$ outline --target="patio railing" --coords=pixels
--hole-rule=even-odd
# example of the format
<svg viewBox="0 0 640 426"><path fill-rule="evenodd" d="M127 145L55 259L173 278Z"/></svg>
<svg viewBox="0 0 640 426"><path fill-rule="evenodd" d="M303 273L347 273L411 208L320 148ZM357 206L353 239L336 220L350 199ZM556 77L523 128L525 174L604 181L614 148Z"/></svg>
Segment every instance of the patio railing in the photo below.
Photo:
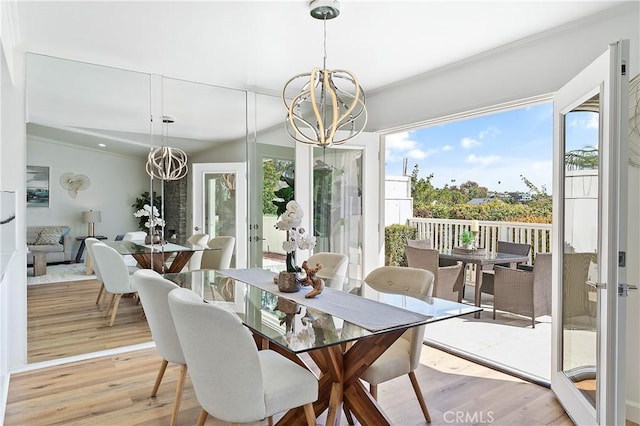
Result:
<svg viewBox="0 0 640 426"><path fill-rule="evenodd" d="M551 234L552 224L514 222L479 221L479 230L476 241L478 247L486 248L490 252L495 252L497 241L504 241L529 244L533 247L530 256L530 263L537 253L548 253L551 249ZM421 239L428 238L432 241L433 247L441 250L450 249L460 245L460 235L463 230L470 230L472 220L463 220L428 218L409 218L407 224L417 228L417 238Z"/></svg>

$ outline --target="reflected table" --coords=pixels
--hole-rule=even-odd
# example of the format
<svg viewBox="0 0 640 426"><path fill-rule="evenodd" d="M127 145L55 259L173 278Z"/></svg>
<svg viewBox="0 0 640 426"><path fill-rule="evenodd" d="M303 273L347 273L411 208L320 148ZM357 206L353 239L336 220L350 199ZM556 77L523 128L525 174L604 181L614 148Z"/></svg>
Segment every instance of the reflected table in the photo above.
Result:
<svg viewBox="0 0 640 426"><path fill-rule="evenodd" d="M207 246L201 246L188 243L184 245L179 245L171 243L161 244L145 244L144 241L133 241L109 241L104 243L115 249L122 255L131 255L138 263L141 268L146 269L152 269L160 273L176 273L181 271L196 251L213 250ZM175 254L171 261L167 266L166 262Z"/></svg>
<svg viewBox="0 0 640 426"><path fill-rule="evenodd" d="M403 296L379 294L379 301L371 298L374 292L369 288L350 280L349 293L327 288L316 298L307 299L303 296L311 289L305 287L297 293L281 293L273 282L274 273L259 269L239 269L216 271L195 271L177 274L167 274L163 276L183 287L190 288L206 300L216 302L237 313L245 325L253 332L259 346L272 349L308 368L299 355L306 352L320 370L318 400L313 404L316 417L328 409L327 424L337 424L343 403L362 424L391 425L387 416L359 379L360 375L409 328L476 312L476 307L432 297L426 302ZM303 408L297 408L288 412L277 424L306 425Z"/></svg>
<svg viewBox="0 0 640 426"><path fill-rule="evenodd" d="M439 254L439 258L449 260L462 262L463 267L462 270L464 271L467 264L476 264L475 279L475 285L474 302L475 306L480 307L481 303L482 271L482 265L508 264L526 263L530 260L528 256L505 253L497 253L493 254L489 253L475 254L467 254L457 253L452 250L442 250ZM464 292L459 292L459 300L460 302ZM480 317L480 311L475 315L476 319Z"/></svg>

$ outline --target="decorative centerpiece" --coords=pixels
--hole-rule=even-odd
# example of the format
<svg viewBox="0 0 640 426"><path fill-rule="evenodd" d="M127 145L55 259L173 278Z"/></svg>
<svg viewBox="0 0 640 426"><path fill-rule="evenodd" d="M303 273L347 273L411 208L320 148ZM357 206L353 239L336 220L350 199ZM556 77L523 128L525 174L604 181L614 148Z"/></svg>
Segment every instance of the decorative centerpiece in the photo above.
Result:
<svg viewBox="0 0 640 426"><path fill-rule="evenodd" d="M464 230L460 235L462 247L468 250L470 250L474 248L475 237L474 233L468 230Z"/></svg>
<svg viewBox="0 0 640 426"><path fill-rule="evenodd" d="M133 215L138 218L148 217L144 225L148 230L148 234L145 238L145 244L159 244L163 243L161 236L162 227L165 225L165 221L161 218L158 210L155 206L151 207L149 204L145 204L142 209L137 210Z"/></svg>
<svg viewBox="0 0 640 426"><path fill-rule="evenodd" d="M300 290L301 283L298 278L297 274L303 270L295 264L295 249L307 250L316 246L316 237L306 235L304 228L299 228L302 222L303 212L301 207L295 200L291 200L286 205L285 211L280 215L276 224L276 228L280 230L286 231L287 237L283 244L283 250L287 253L286 258L286 271L282 271L274 280L278 285L279 290L285 292L295 292Z"/></svg>

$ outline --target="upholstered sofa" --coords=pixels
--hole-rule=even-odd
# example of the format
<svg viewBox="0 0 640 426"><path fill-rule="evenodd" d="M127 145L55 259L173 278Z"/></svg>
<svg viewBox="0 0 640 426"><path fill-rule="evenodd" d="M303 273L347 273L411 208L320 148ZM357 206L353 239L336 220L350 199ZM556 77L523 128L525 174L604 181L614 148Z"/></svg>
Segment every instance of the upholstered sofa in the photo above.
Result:
<svg viewBox="0 0 640 426"><path fill-rule="evenodd" d="M71 260L72 240L70 234L70 229L68 226L45 225L41 226L28 226L27 229L26 241L29 252L27 254L27 264L33 264L33 257L32 252L37 251L43 251L47 253L47 263L67 262Z"/></svg>

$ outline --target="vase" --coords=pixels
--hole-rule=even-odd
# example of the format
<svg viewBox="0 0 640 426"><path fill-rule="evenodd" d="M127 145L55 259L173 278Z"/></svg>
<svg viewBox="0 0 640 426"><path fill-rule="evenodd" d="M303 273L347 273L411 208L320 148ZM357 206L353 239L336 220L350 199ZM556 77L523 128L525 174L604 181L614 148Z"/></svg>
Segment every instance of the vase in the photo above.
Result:
<svg viewBox="0 0 640 426"><path fill-rule="evenodd" d="M298 279L296 272L291 272L283 271L279 273L278 280L278 289L282 292L291 293L299 291L301 289L301 285Z"/></svg>
<svg viewBox="0 0 640 426"><path fill-rule="evenodd" d="M160 244L161 242L161 240L160 235L156 234L147 234L145 237L145 244Z"/></svg>

